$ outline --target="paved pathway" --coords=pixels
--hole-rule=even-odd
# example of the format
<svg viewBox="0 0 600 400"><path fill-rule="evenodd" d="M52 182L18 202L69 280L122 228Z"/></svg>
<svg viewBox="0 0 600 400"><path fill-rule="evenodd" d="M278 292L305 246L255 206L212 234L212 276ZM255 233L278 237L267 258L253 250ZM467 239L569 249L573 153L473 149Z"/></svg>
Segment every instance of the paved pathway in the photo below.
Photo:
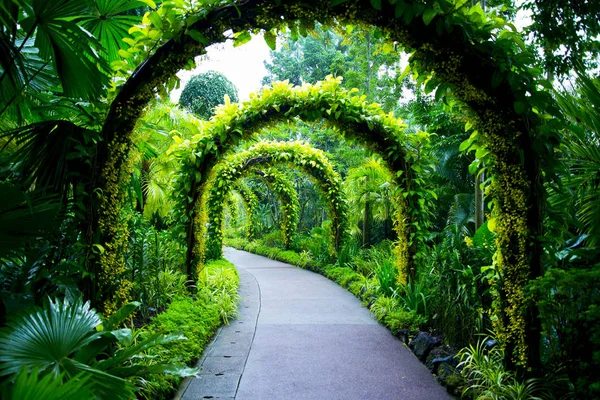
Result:
<svg viewBox="0 0 600 400"><path fill-rule="evenodd" d="M349 292L318 274L235 249L226 248L225 257L236 265L240 276L240 294L243 298L239 318L221 329L199 362L202 367L201 376L182 384L182 400L217 398L245 400L344 399L383 399L434 400L451 398L413 354L383 326L379 325L369 311Z"/></svg>

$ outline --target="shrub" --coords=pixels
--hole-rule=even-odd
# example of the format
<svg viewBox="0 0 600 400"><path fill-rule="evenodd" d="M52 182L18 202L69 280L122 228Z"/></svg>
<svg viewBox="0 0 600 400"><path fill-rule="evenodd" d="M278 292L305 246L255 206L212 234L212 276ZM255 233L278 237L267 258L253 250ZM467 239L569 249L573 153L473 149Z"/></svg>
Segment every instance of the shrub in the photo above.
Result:
<svg viewBox="0 0 600 400"><path fill-rule="evenodd" d="M383 321L388 328L393 332L396 332L401 329L407 329L411 331L419 331L421 326L425 325L427 322L427 318L412 311L406 310L401 308L397 308L388 312Z"/></svg>
<svg viewBox="0 0 600 400"><path fill-rule="evenodd" d="M537 400L554 398L551 394L546 392L538 380L530 379L522 382L515 377L513 373L504 369L503 362L504 354L500 346L495 346L491 349L486 347L487 338L479 341L476 346L471 345L461 350L458 355L461 360L459 366L462 370L462 374L468 381L467 387L463 390L463 395L471 395L476 399L507 400Z"/></svg>

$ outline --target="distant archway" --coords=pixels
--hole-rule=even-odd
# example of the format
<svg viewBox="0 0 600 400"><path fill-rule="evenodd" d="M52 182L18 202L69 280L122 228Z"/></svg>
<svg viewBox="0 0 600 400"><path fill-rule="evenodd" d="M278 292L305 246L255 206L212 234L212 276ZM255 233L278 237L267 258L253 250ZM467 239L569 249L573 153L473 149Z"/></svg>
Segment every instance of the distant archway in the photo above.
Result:
<svg viewBox="0 0 600 400"><path fill-rule="evenodd" d="M241 180L239 180L234 183L233 189L239 193L243 203L244 203L244 208L246 212L247 225L246 228L246 236L250 241L255 237L256 233L256 227L254 223L255 216L257 212L259 202L257 197L250 187Z"/></svg>
<svg viewBox="0 0 600 400"><path fill-rule="evenodd" d="M212 171L205 184L203 194L199 200L201 213L195 220L195 231L198 236L196 240L197 245L195 252L201 263L206 259L219 258L222 254L222 242L223 234L222 229L223 207L224 201L234 183L250 169L281 164L287 164L304 171L313 179L321 194L326 199L333 228L331 252L335 253L342 241L346 223L346 209L340 177L329 162L323 152L300 142L259 142L258 144L223 161ZM289 218L289 223L297 222L298 205L296 197L296 209L291 211L295 211L296 217ZM281 186L286 191L296 191L290 186ZM267 176L272 178L277 173L270 171Z"/></svg>
<svg viewBox="0 0 600 400"><path fill-rule="evenodd" d="M297 230L299 219L299 204L298 195L290 179L282 172L275 168L257 169L251 168L255 171L248 171L249 173L254 172L254 176L262 179L270 190L274 192L278 199L282 215L280 228L282 235L283 246L288 249ZM242 184L256 199L256 203L253 210L249 210L248 203L241 194L244 208L246 212L248 221L247 228L253 229L255 222L253 219L258 201L253 191L247 185ZM233 184L232 190L239 191L238 187L243 176ZM206 258L216 258L209 255ZM220 251L216 257L221 255ZM232 207L228 204L227 208Z"/></svg>

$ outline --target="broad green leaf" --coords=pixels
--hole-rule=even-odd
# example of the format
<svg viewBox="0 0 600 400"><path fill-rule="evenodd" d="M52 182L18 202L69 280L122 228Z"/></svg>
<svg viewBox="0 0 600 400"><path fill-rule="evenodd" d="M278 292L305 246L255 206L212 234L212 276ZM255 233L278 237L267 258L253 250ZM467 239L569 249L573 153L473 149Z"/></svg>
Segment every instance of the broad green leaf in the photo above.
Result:
<svg viewBox="0 0 600 400"><path fill-rule="evenodd" d="M423 20L425 24L425 25L429 25L433 19L437 14L438 12L434 9L428 8L424 11L423 16Z"/></svg>
<svg viewBox="0 0 600 400"><path fill-rule="evenodd" d="M252 37L250 33L246 31L235 34L234 45L234 47L238 47L248 42L252 39Z"/></svg>
<svg viewBox="0 0 600 400"><path fill-rule="evenodd" d="M264 33L264 39L267 44L271 50L275 51L276 49L276 35L271 31Z"/></svg>
<svg viewBox="0 0 600 400"><path fill-rule="evenodd" d="M521 101L515 101L514 105L514 109L517 114L520 115L524 113L526 108L526 104Z"/></svg>

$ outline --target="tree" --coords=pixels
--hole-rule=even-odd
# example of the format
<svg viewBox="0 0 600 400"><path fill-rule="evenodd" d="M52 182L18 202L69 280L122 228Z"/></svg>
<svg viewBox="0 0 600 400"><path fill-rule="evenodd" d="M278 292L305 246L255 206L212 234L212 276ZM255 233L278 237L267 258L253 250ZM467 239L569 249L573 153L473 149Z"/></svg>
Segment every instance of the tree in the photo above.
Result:
<svg viewBox="0 0 600 400"><path fill-rule="evenodd" d="M238 91L234 84L230 81L221 73L214 71L210 71L192 77L183 90L179 101L182 106L204 119L209 119L213 114L214 108L224 103L224 99L227 94L232 102L238 102Z"/></svg>
<svg viewBox="0 0 600 400"><path fill-rule="evenodd" d="M580 0L527 0L522 7L531 10L533 23L528 29L532 32L537 45L542 49L545 58L544 62L546 70L551 74L567 74L579 63L585 63L589 66L596 66L598 61L597 56L600 50L600 1Z"/></svg>
<svg viewBox="0 0 600 400"><path fill-rule="evenodd" d="M271 60L265 63L268 73L262 80L262 84L270 84L276 81L286 80L295 85L306 83L313 84L324 79L328 75L344 77L343 85L347 88L357 88L371 101L380 103L386 111L391 111L396 107L402 86L397 81L399 61L398 53L378 29L351 26L335 32L318 26L307 37L294 38L291 33L287 38L281 50L271 52Z"/></svg>

